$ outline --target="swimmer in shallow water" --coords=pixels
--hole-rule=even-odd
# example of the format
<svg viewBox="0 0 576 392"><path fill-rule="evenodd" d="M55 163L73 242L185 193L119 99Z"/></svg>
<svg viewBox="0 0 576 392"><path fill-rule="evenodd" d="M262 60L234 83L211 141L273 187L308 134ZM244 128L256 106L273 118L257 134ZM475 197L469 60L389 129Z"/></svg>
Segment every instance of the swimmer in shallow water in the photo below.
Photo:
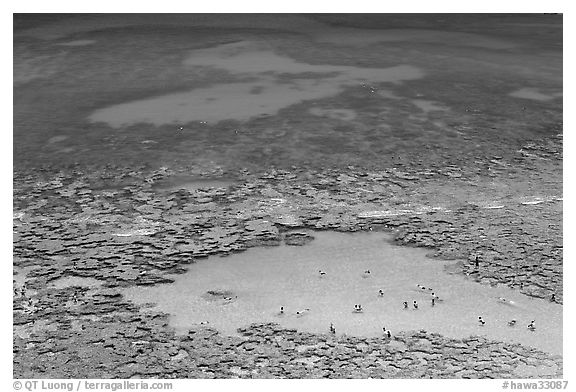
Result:
<svg viewBox="0 0 576 392"><path fill-rule="evenodd" d="M515 305L516 303L514 301L510 300L507 299L502 297L498 297L498 301L505 304L511 305Z"/></svg>
<svg viewBox="0 0 576 392"><path fill-rule="evenodd" d="M280 312L278 313L283 314L284 314L284 308L282 305L280 308Z"/></svg>
<svg viewBox="0 0 576 392"><path fill-rule="evenodd" d="M325 274L327 273L321 270L319 270L320 277L321 276L327 275Z"/></svg>
<svg viewBox="0 0 576 392"><path fill-rule="evenodd" d="M417 301L413 301L413 305L414 309L418 309L418 306Z"/></svg>
<svg viewBox="0 0 576 392"><path fill-rule="evenodd" d="M406 301L403 302L404 309L408 309L408 302Z"/></svg>
<svg viewBox="0 0 576 392"><path fill-rule="evenodd" d="M480 324L480 325L484 326L485 324L485 322L481 316L480 317L479 315L478 320Z"/></svg>
<svg viewBox="0 0 576 392"><path fill-rule="evenodd" d="M380 289L379 292L379 296L382 297L384 296L384 294L383 290Z"/></svg>
<svg viewBox="0 0 576 392"><path fill-rule="evenodd" d="M507 323L509 324L507 325L511 326L515 326L517 321L514 319L513 319Z"/></svg>
<svg viewBox="0 0 576 392"><path fill-rule="evenodd" d="M529 330L534 331L535 331L536 327L535 326L535 320L532 320L527 327Z"/></svg>
<svg viewBox="0 0 576 392"><path fill-rule="evenodd" d="M335 334L336 331L334 326L332 322L330 325L330 333Z"/></svg>

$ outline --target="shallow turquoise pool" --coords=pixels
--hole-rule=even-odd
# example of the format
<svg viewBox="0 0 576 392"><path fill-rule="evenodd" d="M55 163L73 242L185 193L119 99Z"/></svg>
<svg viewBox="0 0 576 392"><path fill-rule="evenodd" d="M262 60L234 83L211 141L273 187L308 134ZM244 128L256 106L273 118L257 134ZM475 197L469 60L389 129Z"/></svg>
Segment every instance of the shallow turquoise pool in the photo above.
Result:
<svg viewBox="0 0 576 392"><path fill-rule="evenodd" d="M138 303L157 303L157 309L170 314L170 323L182 334L195 325L207 323L226 334L234 334L236 329L254 322L270 321L301 330L327 333L332 322L337 332L361 336L381 336L384 327L392 332L423 329L455 338L482 335L492 339L518 343L556 354L562 354L562 306L539 299L532 299L504 286L490 287L446 272L444 267L450 263L426 258L426 250L392 245L387 235L380 233L353 233L316 232L314 241L304 246L283 246L253 249L226 257L211 257L191 265L187 273L175 277L175 283L151 287L136 287L125 290L125 296ZM432 307L430 286L439 298ZM536 330L530 331L526 326L534 319ZM354 305L362 304L363 312L355 312ZM507 323L513 319L518 321L512 328ZM208 291L222 292L222 295L209 295ZM409 308L404 310L403 301L408 302ZM486 323L482 326L478 320L480 316ZM418 309L413 308L413 301L417 301ZM427 287L423 291L417 285Z"/></svg>

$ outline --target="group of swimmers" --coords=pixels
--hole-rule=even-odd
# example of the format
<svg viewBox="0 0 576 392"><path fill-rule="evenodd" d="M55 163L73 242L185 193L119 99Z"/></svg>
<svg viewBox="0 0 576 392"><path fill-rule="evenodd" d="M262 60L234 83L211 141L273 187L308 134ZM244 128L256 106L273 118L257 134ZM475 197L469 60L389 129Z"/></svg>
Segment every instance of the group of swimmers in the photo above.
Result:
<svg viewBox="0 0 576 392"><path fill-rule="evenodd" d="M535 324L535 320L531 320L531 322L527 325L527 329L531 331L535 331L536 329ZM515 319L513 319L508 322L508 326L513 327L517 324L517 320ZM483 326L487 323L483 320L482 316L479 316L478 319L480 325Z"/></svg>
<svg viewBox="0 0 576 392"><path fill-rule="evenodd" d="M391 331L386 329L385 327L382 327L384 335L388 338L391 338L392 336ZM335 325L334 327L333 323L330 323L330 327L329 329L331 334L335 334L336 332Z"/></svg>
<svg viewBox="0 0 576 392"><path fill-rule="evenodd" d="M431 296L431 306L435 306L437 301L441 301L441 300L432 288L417 284L419 290L425 292L429 292ZM354 312L359 313L363 312L363 308L361 304L354 304ZM527 327L530 331L535 331L535 320L532 320ZM480 315L477 320L481 326L486 325L486 321ZM419 310L419 304L415 299L412 303L413 310ZM390 338L392 333L383 326L383 331L386 336ZM335 334L336 330L334 325L330 322L330 333ZM297 311L295 315L300 315L311 310L308 308L302 311ZM512 327L516 325L517 321L513 319L507 323ZM500 297L499 296L499 301L513 304L513 302ZM366 277L371 274L371 270L365 270L362 276ZM384 297L384 292L381 288L378 292L378 297ZM404 309L408 309L409 307L408 301L404 301L403 304ZM552 294L551 298L551 302L556 302L555 294ZM319 270L320 277L326 275L326 272ZM284 308L283 305L280 309L280 314L284 314ZM478 267L479 261L477 256L474 262Z"/></svg>
<svg viewBox="0 0 576 392"><path fill-rule="evenodd" d="M370 270L365 270L363 274L364 277L370 276L371 272ZM320 276L325 276L326 274L326 272L322 270L320 270L318 271Z"/></svg>
<svg viewBox="0 0 576 392"><path fill-rule="evenodd" d="M436 302L440 300L440 299L436 294L432 288L428 287L428 288L419 284L417 284L417 286L421 291L430 292L431 298L431 306L435 306ZM412 304L413 308L416 310L420 307L415 299ZM409 302L405 301L403 303L404 309L408 309L409 307L408 303ZM379 291L382 292L382 290Z"/></svg>

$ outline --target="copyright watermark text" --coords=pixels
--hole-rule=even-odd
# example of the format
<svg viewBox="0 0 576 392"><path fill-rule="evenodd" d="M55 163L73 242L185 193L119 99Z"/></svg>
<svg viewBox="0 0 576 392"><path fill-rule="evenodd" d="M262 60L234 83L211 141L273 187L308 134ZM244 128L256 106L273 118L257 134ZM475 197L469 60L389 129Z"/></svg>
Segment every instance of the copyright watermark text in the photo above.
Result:
<svg viewBox="0 0 576 392"><path fill-rule="evenodd" d="M137 381L132 380L114 381L90 381L86 380L66 381L44 380L17 380L13 382L13 389L17 391L23 390L28 391L48 390L51 391L119 391L128 390L132 391L141 390L172 390L173 386L171 382L139 380Z"/></svg>
<svg viewBox="0 0 576 392"><path fill-rule="evenodd" d="M569 381L561 380L540 380L538 381L504 381L502 385L502 389L519 390L531 390L554 389L560 390L562 389L566 389Z"/></svg>

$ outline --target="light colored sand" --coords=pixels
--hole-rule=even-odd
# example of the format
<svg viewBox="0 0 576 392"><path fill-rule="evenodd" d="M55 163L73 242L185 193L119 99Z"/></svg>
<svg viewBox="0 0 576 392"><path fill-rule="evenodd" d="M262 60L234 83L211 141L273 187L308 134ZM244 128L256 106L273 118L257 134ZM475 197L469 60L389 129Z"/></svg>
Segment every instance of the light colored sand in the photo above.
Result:
<svg viewBox="0 0 576 392"><path fill-rule="evenodd" d="M214 257L192 264L187 274L176 276L176 283L151 287L138 287L127 289L124 294L130 299L140 303L155 302L160 310L171 314L171 324L180 332L185 332L187 328L204 321L226 333L233 334L236 328L255 322L272 321L286 326L314 332L327 332L331 322L335 325L337 332L363 336L381 336L383 326L392 331L424 329L456 338L476 335L533 346L548 352L560 354L562 350L562 306L538 299L531 299L505 287L489 287L443 271L447 262L425 258L426 250L394 246L386 242L387 236L380 233L360 233L352 234L317 232L315 241L305 246L296 247L285 246L253 249L226 257ZM228 290L238 297L228 300L207 301L204 294L209 290ZM431 291L418 289L417 284L433 287L436 294L443 300L431 307ZM526 327L532 319L536 320L537 331L531 332ZM354 304L362 304L364 312L354 313ZM518 320L517 326L509 327L507 322L512 319ZM481 327L478 322L479 315L487 322ZM411 304L408 310L403 309L403 300ZM311 309L300 316L295 313L307 308ZM413 301L419 302L419 309L415 310L412 305ZM285 314L279 314L280 306L284 306ZM385 292L383 298L377 293L381 289ZM323 270L327 273L321 277L318 270ZM370 275L362 273L368 269L372 271Z"/></svg>

